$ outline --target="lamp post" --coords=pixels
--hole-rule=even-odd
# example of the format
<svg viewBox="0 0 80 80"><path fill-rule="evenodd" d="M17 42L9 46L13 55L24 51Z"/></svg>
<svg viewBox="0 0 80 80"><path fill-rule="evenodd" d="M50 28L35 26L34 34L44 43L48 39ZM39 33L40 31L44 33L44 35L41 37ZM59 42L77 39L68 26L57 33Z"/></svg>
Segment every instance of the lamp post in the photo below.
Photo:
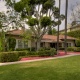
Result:
<svg viewBox="0 0 80 80"><path fill-rule="evenodd" d="M64 44L65 50L65 54L67 54L67 20L68 8L68 0L66 0L65 13L65 40Z"/></svg>
<svg viewBox="0 0 80 80"><path fill-rule="evenodd" d="M58 27L57 38L57 56L59 54L58 49L59 51L59 27L60 27L58 23ZM61 0L59 0L59 16L60 14L60 10ZM59 22L59 17L58 20Z"/></svg>

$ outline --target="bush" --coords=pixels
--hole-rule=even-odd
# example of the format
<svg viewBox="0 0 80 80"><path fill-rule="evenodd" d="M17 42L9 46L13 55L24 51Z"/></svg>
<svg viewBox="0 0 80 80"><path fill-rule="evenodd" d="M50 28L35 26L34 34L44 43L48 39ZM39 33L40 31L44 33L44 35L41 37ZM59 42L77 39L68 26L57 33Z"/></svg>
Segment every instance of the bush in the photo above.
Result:
<svg viewBox="0 0 80 80"><path fill-rule="evenodd" d="M22 56L26 56L27 55L27 51L17 51L19 57Z"/></svg>
<svg viewBox="0 0 80 80"><path fill-rule="evenodd" d="M1 53L0 54L0 62L9 62L18 61L18 57L19 58L17 53L15 52L3 52Z"/></svg>
<svg viewBox="0 0 80 80"><path fill-rule="evenodd" d="M51 48L50 51L51 51L51 55L56 55L57 53L57 52L55 48Z"/></svg>
<svg viewBox="0 0 80 80"><path fill-rule="evenodd" d="M80 52L80 47L68 47L67 50L69 51Z"/></svg>
<svg viewBox="0 0 80 80"><path fill-rule="evenodd" d="M76 52L80 52L80 47L75 47L74 50Z"/></svg>
<svg viewBox="0 0 80 80"><path fill-rule="evenodd" d="M67 51L74 51L75 47L69 47L68 46Z"/></svg>
<svg viewBox="0 0 80 80"><path fill-rule="evenodd" d="M38 53L33 51L29 51L27 54L28 56L31 55L29 56L34 55L38 55Z"/></svg>
<svg viewBox="0 0 80 80"><path fill-rule="evenodd" d="M55 51L57 50L53 48L49 50L50 49L43 48L39 49L38 54L38 55L42 57L47 56L54 56L57 52Z"/></svg>
<svg viewBox="0 0 80 80"><path fill-rule="evenodd" d="M9 37L8 40L9 45L9 49L10 51L14 51L16 43L16 39L12 37Z"/></svg>
<svg viewBox="0 0 80 80"><path fill-rule="evenodd" d="M80 39L77 39L76 42L76 47L80 47Z"/></svg>
<svg viewBox="0 0 80 80"><path fill-rule="evenodd" d="M26 49L22 48L24 49L20 48L17 48L16 51L26 51L28 49Z"/></svg>
<svg viewBox="0 0 80 80"><path fill-rule="evenodd" d="M64 47L60 47L59 50L64 50Z"/></svg>
<svg viewBox="0 0 80 80"><path fill-rule="evenodd" d="M25 48L21 49L22 48L17 48L16 51L26 51L24 50L31 51L29 50L34 51L35 51L35 48L33 46L30 50L30 48L26 48L25 50Z"/></svg>

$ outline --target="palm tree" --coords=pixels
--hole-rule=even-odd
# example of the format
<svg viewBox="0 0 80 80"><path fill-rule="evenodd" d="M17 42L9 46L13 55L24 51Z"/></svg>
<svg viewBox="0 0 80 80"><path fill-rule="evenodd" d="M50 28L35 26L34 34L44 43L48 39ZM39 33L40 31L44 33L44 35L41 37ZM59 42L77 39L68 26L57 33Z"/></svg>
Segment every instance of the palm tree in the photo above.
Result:
<svg viewBox="0 0 80 80"><path fill-rule="evenodd" d="M65 48L65 54L67 54L67 20L68 8L68 0L66 0L65 13L65 46L64 44Z"/></svg>
<svg viewBox="0 0 80 80"><path fill-rule="evenodd" d="M57 38L57 53L58 55L59 45L59 25L58 23L58 27ZM59 14L60 16L60 12L61 0L59 0ZM59 17L58 20L59 22Z"/></svg>

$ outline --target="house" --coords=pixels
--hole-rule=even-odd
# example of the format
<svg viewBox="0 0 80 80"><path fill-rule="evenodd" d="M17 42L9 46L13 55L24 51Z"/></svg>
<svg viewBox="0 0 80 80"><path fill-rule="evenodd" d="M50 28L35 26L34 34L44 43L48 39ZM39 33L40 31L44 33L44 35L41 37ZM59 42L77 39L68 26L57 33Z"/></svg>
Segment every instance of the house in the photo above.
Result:
<svg viewBox="0 0 80 80"><path fill-rule="evenodd" d="M80 30L80 24L79 24L72 26L69 24L68 23L67 32L73 31ZM65 33L65 30L64 29L59 31L61 34Z"/></svg>
<svg viewBox="0 0 80 80"><path fill-rule="evenodd" d="M24 42L22 38L24 37L20 36L23 34L24 30L15 30L7 32L6 37L10 37L10 36L15 38L16 40L16 44L15 49L20 48L24 48L22 49L27 48L34 47L35 49L36 45L36 42L35 41L31 41L29 40L27 44L25 41ZM57 48L57 36L51 35L49 35L45 34L42 39L41 41L41 45L39 46L43 47L52 48ZM74 47L75 45L75 38L67 36L67 47ZM64 47L64 42L65 38L64 35L59 35L59 47Z"/></svg>

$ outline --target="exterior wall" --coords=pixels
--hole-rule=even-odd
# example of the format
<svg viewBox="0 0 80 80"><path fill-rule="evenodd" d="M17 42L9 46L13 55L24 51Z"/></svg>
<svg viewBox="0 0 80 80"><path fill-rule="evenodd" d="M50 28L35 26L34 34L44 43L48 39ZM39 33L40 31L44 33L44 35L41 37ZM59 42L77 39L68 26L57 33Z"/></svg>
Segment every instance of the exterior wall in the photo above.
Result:
<svg viewBox="0 0 80 80"><path fill-rule="evenodd" d="M28 44L28 48L31 48L31 41L29 39Z"/></svg>
<svg viewBox="0 0 80 80"><path fill-rule="evenodd" d="M20 48L27 48L36 47L36 45L35 41L30 41L30 39L25 47L25 45L23 39L22 41L22 37L18 36L10 36L13 37L16 39L16 44L15 49L18 48L19 48L19 39L21 41L22 47ZM43 47L49 48L50 47L50 43L48 42L41 42L43 43ZM71 43L71 47L74 47L75 45L75 44L74 40L67 40L67 43ZM61 43L62 47L64 47L64 42ZM53 41L52 43L54 43Z"/></svg>
<svg viewBox="0 0 80 80"><path fill-rule="evenodd" d="M67 47L75 47L75 42L72 40L66 40L68 41L66 42L71 44L72 45ZM62 47L64 47L64 41L62 44Z"/></svg>
<svg viewBox="0 0 80 80"><path fill-rule="evenodd" d="M50 44L46 42L44 46L47 48L51 47L50 46Z"/></svg>

